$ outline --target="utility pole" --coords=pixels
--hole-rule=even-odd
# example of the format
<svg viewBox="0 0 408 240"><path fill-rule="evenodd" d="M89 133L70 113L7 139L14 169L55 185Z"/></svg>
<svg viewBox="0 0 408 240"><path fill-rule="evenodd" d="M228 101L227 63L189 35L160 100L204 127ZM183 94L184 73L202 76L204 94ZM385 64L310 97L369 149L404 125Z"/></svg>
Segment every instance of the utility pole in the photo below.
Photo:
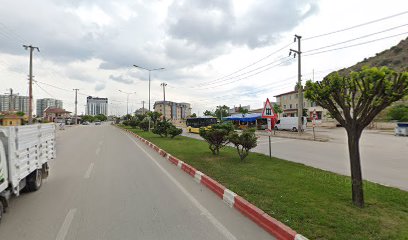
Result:
<svg viewBox="0 0 408 240"><path fill-rule="evenodd" d="M145 114L144 109L144 107L145 101L142 101L142 114L144 115Z"/></svg>
<svg viewBox="0 0 408 240"><path fill-rule="evenodd" d="M167 85L167 84L163 82L162 84L161 82L161 85L163 88L164 105L164 113L163 118L165 121L166 117L166 103L165 92L165 88Z"/></svg>
<svg viewBox="0 0 408 240"><path fill-rule="evenodd" d="M10 112L14 111L14 107L13 96L13 90L14 89L10 88L9 104L9 112Z"/></svg>
<svg viewBox="0 0 408 240"><path fill-rule="evenodd" d="M75 121L75 125L77 125L77 102L78 104L77 99L77 92L80 90L78 89L73 89L75 92L75 113L74 117Z"/></svg>
<svg viewBox="0 0 408 240"><path fill-rule="evenodd" d="M33 52L35 48L38 52L40 51L38 47L23 45L23 46L26 50L30 49L30 55L29 74L29 110L28 123L31 124L32 124L33 120L32 120L33 102L32 83L33 79L32 70L32 62Z"/></svg>
<svg viewBox="0 0 408 240"><path fill-rule="evenodd" d="M296 50L290 49L290 53L289 55L293 52L294 52L294 56L295 58L297 53L298 57L298 81L297 85L298 93L298 129L299 134L301 133L303 129L302 130L303 123L302 125L303 119L303 89L301 81L301 76L302 78L301 71L301 53L302 55L301 48L301 36L297 35L295 35L294 42L298 41L298 50Z"/></svg>

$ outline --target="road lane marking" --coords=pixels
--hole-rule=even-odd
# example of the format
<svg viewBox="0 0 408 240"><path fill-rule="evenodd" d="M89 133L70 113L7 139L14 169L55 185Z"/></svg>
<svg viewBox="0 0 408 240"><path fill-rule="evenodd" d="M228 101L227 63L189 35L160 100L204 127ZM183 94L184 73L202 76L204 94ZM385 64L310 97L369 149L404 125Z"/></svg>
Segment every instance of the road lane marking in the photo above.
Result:
<svg viewBox="0 0 408 240"><path fill-rule="evenodd" d="M95 155L99 155L99 154L101 150L101 148L99 147L97 148L95 153L97 154Z"/></svg>
<svg viewBox="0 0 408 240"><path fill-rule="evenodd" d="M200 204L196 198L195 198L166 170L146 151L136 142L133 138L126 134L126 135L131 141L135 143L135 145L145 153L157 166L177 187L181 190L194 205L201 211L201 215L202 215L206 216L209 221L220 231L222 235L224 235L227 239L232 240L237 240L237 238L210 213L205 207Z"/></svg>
<svg viewBox="0 0 408 240"><path fill-rule="evenodd" d="M57 235L56 240L64 240L68 232L69 228L71 224L75 214L77 210L78 209L70 209L66 216L62 225Z"/></svg>
<svg viewBox="0 0 408 240"><path fill-rule="evenodd" d="M103 143L103 141L100 141L99 144L100 147Z"/></svg>
<svg viewBox="0 0 408 240"><path fill-rule="evenodd" d="M85 179L89 179L93 168L94 167L94 163L91 163L84 176Z"/></svg>

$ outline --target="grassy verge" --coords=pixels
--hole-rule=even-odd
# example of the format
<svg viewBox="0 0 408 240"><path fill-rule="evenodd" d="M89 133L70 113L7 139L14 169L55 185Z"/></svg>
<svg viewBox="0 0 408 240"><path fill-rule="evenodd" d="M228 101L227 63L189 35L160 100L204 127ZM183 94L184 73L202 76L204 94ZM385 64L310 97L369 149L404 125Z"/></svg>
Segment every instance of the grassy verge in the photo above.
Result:
<svg viewBox="0 0 408 240"><path fill-rule="evenodd" d="M213 178L254 204L270 215L311 239L408 239L408 192L365 181L365 188L366 207L362 210L351 205L351 187L350 178L303 165L275 158L271 159L263 154L252 153L241 163L235 149L229 147L222 149L219 156L213 156L208 148L207 142L179 136L173 139L160 137L151 133L138 130L131 130L158 146Z"/></svg>

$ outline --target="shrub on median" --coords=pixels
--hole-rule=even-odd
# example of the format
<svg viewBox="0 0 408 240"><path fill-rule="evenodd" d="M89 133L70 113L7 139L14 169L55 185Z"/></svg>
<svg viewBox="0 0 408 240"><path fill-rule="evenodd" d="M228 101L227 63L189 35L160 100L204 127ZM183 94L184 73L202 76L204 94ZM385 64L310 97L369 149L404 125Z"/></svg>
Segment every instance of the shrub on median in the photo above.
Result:
<svg viewBox="0 0 408 240"><path fill-rule="evenodd" d="M166 137L170 135L171 138L173 138L176 136L181 134L182 133L182 129L179 129L176 127L170 122L166 120L162 120L164 121L158 121L155 127L152 132L161 136L162 137Z"/></svg>
<svg viewBox="0 0 408 240"><path fill-rule="evenodd" d="M199 133L202 138L209 144L209 148L215 156L219 154L219 150L229 143L228 135L233 131L233 127L232 124L213 124L209 129L201 128Z"/></svg>
<svg viewBox="0 0 408 240"><path fill-rule="evenodd" d="M229 141L236 147L238 154L241 160L243 160L248 156L249 152L249 150L256 147L257 145L257 138L255 134L255 129L246 129L240 134L239 135L236 131L230 133L228 137Z"/></svg>

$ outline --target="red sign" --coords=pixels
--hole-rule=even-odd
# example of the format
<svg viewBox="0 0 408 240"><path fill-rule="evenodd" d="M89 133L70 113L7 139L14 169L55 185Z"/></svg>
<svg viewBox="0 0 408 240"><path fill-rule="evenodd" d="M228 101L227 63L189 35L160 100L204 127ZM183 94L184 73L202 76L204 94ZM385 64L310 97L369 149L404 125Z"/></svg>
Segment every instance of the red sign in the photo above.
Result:
<svg viewBox="0 0 408 240"><path fill-rule="evenodd" d="M262 118L276 118L272 105L269 100L268 98L267 98L262 114Z"/></svg>

